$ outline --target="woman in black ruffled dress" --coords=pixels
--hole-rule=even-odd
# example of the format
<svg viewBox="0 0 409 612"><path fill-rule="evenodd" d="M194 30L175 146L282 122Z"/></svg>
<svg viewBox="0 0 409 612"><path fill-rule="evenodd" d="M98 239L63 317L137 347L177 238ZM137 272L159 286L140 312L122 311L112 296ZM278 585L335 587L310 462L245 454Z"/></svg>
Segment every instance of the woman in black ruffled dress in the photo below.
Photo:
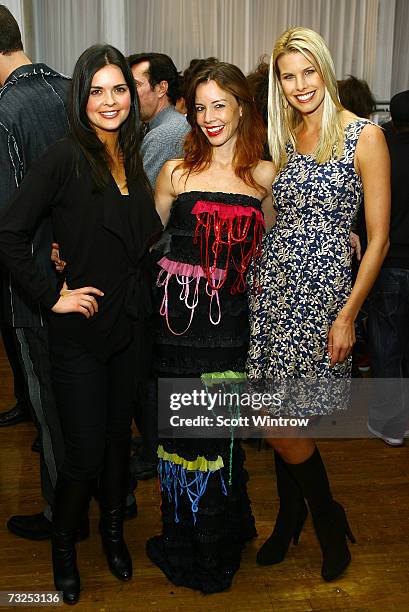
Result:
<svg viewBox="0 0 409 612"><path fill-rule="evenodd" d="M264 128L243 74L233 65L213 61L202 66L191 79L186 97L191 132L187 137L184 160L170 160L164 167L158 179L156 193L157 208L172 237L169 251L158 263L157 288L158 308L154 364L155 374L160 377L195 377L216 372L219 378L243 371L248 347L248 320L245 277L248 266L260 257L260 244L265 223L263 213L271 212L271 187L273 172L271 163L263 161ZM244 454L239 442L222 439L162 440L158 448L163 527L162 535L149 539L146 552L173 583L209 593L226 590L239 567L243 545L257 534L246 488L247 474L243 468Z"/></svg>

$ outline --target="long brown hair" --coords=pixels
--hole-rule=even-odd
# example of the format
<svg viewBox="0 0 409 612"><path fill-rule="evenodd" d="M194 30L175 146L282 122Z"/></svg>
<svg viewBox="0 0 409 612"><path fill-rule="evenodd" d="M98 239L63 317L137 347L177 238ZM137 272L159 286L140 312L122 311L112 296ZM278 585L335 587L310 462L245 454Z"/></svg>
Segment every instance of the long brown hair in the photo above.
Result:
<svg viewBox="0 0 409 612"><path fill-rule="evenodd" d="M245 77L239 68L231 64L220 62L215 62L213 57L211 62L203 64L190 78L187 86L185 99L187 111L187 118L192 128L185 141L185 156L183 162L177 167L183 169L188 176L192 173L199 173L210 165L212 158L212 146L199 126L196 119L195 96L198 85L211 80L215 81L220 88L234 96L242 110L237 130L237 138L233 160L233 168L235 173L245 184L260 191L265 191L255 180L252 172L263 157L263 149L266 138L266 130L262 119L256 107Z"/></svg>

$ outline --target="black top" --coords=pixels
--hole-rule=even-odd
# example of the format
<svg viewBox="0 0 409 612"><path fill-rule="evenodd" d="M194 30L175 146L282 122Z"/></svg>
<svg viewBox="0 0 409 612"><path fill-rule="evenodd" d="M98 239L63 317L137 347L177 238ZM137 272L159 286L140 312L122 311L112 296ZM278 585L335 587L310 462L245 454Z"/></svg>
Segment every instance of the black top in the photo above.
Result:
<svg viewBox="0 0 409 612"><path fill-rule="evenodd" d="M393 267L409 269L409 178L408 174L409 164L409 132L398 132L394 129L393 124L390 122L383 126L391 160L391 214L390 237L390 246L389 251L383 265L385 267Z"/></svg>
<svg viewBox="0 0 409 612"><path fill-rule="evenodd" d="M0 92L0 213L4 210L15 190L34 161L44 154L48 147L67 134L69 127L66 106L71 80L43 64L28 64L19 67L10 74ZM8 274L4 276L4 314L7 321L15 327L39 327L47 320L41 308L18 284L13 276ZM45 218L33 237L32 252L37 264L56 287L57 281L55 270L50 261L50 245L52 234L50 219Z"/></svg>
<svg viewBox="0 0 409 612"><path fill-rule="evenodd" d="M158 235L162 228L148 189L141 177L128 182L129 196L122 196L113 179L101 193L95 189L88 164L81 159L79 173L76 168L74 150L70 138L65 138L49 148L42 158L33 164L0 219L0 259L11 269L27 292L50 310L60 296L45 275L40 271L31 258L30 240L43 215L51 214L55 239L60 245L61 258L68 262L64 275L70 289L93 286L104 292L104 297L98 298L99 312L89 319L80 313L52 314L49 324L60 333L87 347L99 357L105 359L125 345L130 339L130 317L144 316L144 283L140 279L140 263L148 247Z"/></svg>
<svg viewBox="0 0 409 612"><path fill-rule="evenodd" d="M409 179L408 175L409 161L409 132L397 132L391 121L382 125L388 148L391 162L391 207L390 230L390 246L382 267L387 268L396 268L409 269ZM364 208L361 205L357 220L357 231L361 240L362 252L367 249L367 240Z"/></svg>

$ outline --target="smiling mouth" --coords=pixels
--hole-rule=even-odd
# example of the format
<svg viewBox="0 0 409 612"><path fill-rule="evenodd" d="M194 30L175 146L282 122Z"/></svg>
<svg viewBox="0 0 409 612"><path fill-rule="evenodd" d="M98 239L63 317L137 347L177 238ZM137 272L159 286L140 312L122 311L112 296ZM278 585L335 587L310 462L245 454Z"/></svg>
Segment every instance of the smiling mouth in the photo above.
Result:
<svg viewBox="0 0 409 612"><path fill-rule="evenodd" d="M315 91L304 94L298 95L295 96L298 102L302 103L306 103L310 101L313 97L315 93Z"/></svg>
<svg viewBox="0 0 409 612"><path fill-rule="evenodd" d="M218 135L223 131L224 127L224 124L223 126L207 127L206 126L206 131L209 137L214 137Z"/></svg>
<svg viewBox="0 0 409 612"><path fill-rule="evenodd" d="M105 118L110 119L117 117L119 111L115 110L117 111L107 111L99 113Z"/></svg>

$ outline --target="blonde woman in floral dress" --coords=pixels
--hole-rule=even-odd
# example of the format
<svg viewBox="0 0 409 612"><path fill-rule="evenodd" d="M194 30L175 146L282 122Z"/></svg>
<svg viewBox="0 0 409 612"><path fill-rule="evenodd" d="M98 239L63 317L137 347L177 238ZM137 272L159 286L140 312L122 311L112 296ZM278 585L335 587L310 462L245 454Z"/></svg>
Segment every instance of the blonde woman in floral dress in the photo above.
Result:
<svg viewBox="0 0 409 612"><path fill-rule="evenodd" d="M351 349L355 341L354 320L376 277L388 248L389 210L389 159L384 136L378 127L343 109L339 101L333 63L326 44L316 32L305 28L293 28L282 35L275 45L271 60L269 94L269 144L276 175L273 185L273 198L277 216L275 226L265 237L259 272L261 291L249 292L251 335L247 371L250 378L286 381L342 381L351 376ZM334 580L346 569L351 559L346 538L353 539L343 507L333 500L324 464L313 440L304 437L268 440L274 448L280 508L273 532L258 553L257 562L266 565L283 561L291 539L296 543L307 515L307 501L323 554L322 575L325 580ZM368 246L355 283L351 290L350 231L353 218L364 196ZM309 416L328 413L339 407L340 398L335 396L323 402L313 398L301 407L301 403L287 407L287 414Z"/></svg>

